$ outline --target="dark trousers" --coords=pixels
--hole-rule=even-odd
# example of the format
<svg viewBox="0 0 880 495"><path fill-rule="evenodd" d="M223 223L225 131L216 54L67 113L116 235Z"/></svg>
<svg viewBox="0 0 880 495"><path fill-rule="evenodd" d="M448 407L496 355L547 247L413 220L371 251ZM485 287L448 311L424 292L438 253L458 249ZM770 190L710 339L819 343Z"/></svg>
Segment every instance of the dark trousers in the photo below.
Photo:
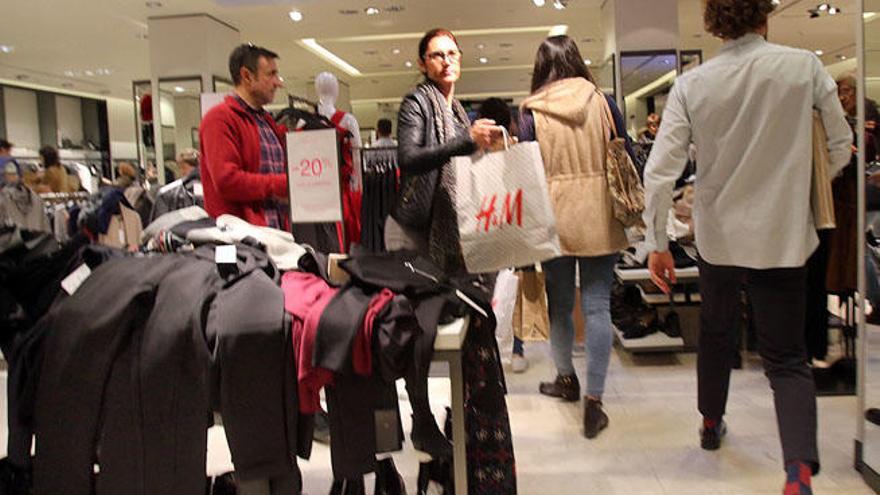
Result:
<svg viewBox="0 0 880 495"><path fill-rule="evenodd" d="M828 270L829 254L829 249L831 234L831 230L821 230L817 232L820 240L819 246L809 259L806 266L807 272L807 293L805 329L808 357L823 360L827 357L828 343L828 321L826 279Z"/></svg>
<svg viewBox="0 0 880 495"><path fill-rule="evenodd" d="M785 462L800 461L812 464L814 473L818 473L817 420L814 382L807 361L804 333L804 321L806 298L806 268L756 270L739 267L719 266L700 261L701 324L698 354L698 405L703 417L718 420L723 417L728 396L732 359L737 341L738 322L741 311L740 289L744 286L752 306L760 354L773 391L777 420Z"/></svg>

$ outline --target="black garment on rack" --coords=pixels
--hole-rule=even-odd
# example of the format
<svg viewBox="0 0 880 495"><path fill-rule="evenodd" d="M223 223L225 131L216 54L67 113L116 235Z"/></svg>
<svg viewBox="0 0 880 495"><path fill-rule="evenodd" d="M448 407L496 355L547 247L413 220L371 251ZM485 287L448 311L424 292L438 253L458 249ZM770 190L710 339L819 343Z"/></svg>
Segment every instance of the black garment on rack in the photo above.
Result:
<svg viewBox="0 0 880 495"><path fill-rule="evenodd" d="M361 218L361 245L369 251L377 253L385 251L384 238L384 229L386 220L397 196L397 182L398 173L396 148L381 148L377 149L365 149L361 151L361 164L363 172L363 194Z"/></svg>

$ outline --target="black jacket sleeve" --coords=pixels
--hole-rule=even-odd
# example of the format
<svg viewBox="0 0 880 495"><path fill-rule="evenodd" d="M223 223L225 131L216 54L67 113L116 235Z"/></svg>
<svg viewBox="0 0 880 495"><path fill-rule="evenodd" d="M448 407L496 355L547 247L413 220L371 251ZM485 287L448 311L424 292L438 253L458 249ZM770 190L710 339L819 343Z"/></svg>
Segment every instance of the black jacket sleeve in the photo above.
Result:
<svg viewBox="0 0 880 495"><path fill-rule="evenodd" d="M453 156L468 155L475 151L476 147L469 135L453 139L444 144L437 144L433 137L434 129L433 120L429 106L421 104L418 97L414 94L409 94L403 101L399 110L398 123L398 160L400 169L405 173L412 174L424 173L441 167L449 161Z"/></svg>

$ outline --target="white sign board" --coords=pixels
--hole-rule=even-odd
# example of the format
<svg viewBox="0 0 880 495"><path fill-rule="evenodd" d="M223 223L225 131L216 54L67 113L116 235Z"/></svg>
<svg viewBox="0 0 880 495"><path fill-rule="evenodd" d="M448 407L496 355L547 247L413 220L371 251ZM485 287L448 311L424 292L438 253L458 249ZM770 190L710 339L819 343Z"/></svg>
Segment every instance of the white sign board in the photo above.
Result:
<svg viewBox="0 0 880 495"><path fill-rule="evenodd" d="M207 114L209 110L223 102L224 98L231 93L226 92L222 93L200 93L200 101L201 113L202 119Z"/></svg>
<svg viewBox="0 0 880 495"><path fill-rule="evenodd" d="M337 133L335 129L312 130L314 131L291 132L287 134L289 198L292 223L311 223L342 222L342 213L340 175L338 160Z"/></svg>

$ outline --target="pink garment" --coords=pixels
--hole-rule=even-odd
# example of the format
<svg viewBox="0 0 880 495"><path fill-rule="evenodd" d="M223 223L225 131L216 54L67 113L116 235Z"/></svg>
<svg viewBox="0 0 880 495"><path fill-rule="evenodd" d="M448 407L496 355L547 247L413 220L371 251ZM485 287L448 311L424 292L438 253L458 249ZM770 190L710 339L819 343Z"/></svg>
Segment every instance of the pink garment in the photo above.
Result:
<svg viewBox="0 0 880 495"><path fill-rule="evenodd" d="M323 279L311 274L298 272L288 272L283 275L281 286L284 296L285 309L292 315L292 341L296 362L300 412L306 414L316 414L320 409L320 390L326 385L333 383L333 375L331 371L313 366L314 343L320 318L323 311L339 290L329 286Z"/></svg>
<svg viewBox="0 0 880 495"><path fill-rule="evenodd" d="M395 294L387 289L383 289L380 293L373 297L365 314L363 326L356 334L354 338L352 352L352 363L354 372L359 375L368 376L372 375L372 352L373 328L377 318L385 308L394 298Z"/></svg>

